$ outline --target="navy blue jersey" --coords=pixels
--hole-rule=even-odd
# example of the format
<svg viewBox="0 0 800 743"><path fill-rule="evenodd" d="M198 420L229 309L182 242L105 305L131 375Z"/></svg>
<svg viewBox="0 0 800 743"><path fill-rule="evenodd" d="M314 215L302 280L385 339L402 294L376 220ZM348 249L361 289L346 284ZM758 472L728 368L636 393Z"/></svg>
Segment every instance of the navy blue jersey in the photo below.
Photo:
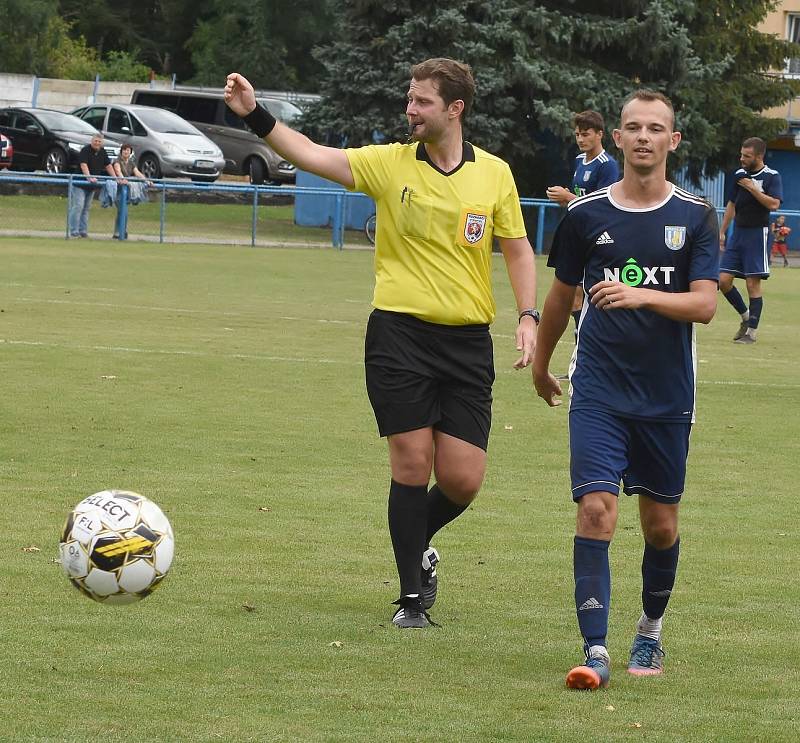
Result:
<svg viewBox="0 0 800 743"><path fill-rule="evenodd" d="M732 184L728 200L733 202L735 206L735 224L742 227L765 227L769 225L770 210L758 202L752 194L738 185L738 179L749 178L753 180L760 191L783 202L782 180L779 172L764 165L760 170L754 173L749 173L743 167L736 170L732 177Z"/></svg>
<svg viewBox="0 0 800 743"><path fill-rule="evenodd" d="M589 300L588 290L602 280L617 280L629 285L673 293L689 291L690 281L718 279L719 231L716 211L707 201L673 186L664 202L647 209L628 209L614 202L610 187L572 201L555 234L548 262L559 280L570 285L582 285L587 294L582 310L571 371L571 409L596 409L631 418L670 421L693 421L696 371L694 324L675 321L647 309L598 310Z"/></svg>
<svg viewBox="0 0 800 743"><path fill-rule="evenodd" d="M573 175L572 190L576 195L581 196L592 193L600 189L611 185L619 180L619 170L617 162L603 149L597 156L587 162L585 153L576 157L576 168Z"/></svg>

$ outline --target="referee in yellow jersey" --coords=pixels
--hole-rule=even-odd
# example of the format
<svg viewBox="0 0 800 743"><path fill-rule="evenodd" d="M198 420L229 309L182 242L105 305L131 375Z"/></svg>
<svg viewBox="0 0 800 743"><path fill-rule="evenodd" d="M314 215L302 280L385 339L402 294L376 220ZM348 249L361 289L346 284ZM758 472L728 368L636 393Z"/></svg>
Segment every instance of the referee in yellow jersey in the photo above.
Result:
<svg viewBox="0 0 800 743"><path fill-rule="evenodd" d="M374 308L368 323L365 345L366 385L381 436L387 436L391 471L388 511L389 528L400 581L400 595L392 622L400 628L423 628L432 624L428 612L437 597L439 553L429 543L437 531L461 514L476 496L485 474L494 375L492 343L488 328L496 313L491 284L491 260L493 237L499 241L517 303L516 347L521 353L514 367L528 367L534 350L539 314L535 308L535 268L513 177L507 163L463 140L462 125L476 90L469 65L438 57L413 66L407 96L408 144L375 145L345 150L322 146L282 124L256 102L252 85L238 73L228 75L225 90L225 103L281 156L300 168L374 197L377 207ZM428 488L433 471L436 484Z"/></svg>

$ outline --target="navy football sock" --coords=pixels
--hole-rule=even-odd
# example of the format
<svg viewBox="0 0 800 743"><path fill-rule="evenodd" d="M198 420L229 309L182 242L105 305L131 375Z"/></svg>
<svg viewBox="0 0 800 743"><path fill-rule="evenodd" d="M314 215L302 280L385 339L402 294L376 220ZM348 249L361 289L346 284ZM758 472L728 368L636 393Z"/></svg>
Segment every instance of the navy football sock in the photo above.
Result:
<svg viewBox="0 0 800 743"><path fill-rule="evenodd" d="M729 291L724 293L725 298L734 308L742 317L749 311L741 295L734 285Z"/></svg>
<svg viewBox="0 0 800 743"><path fill-rule="evenodd" d="M434 484L427 496L427 528L426 545L429 546L431 538L443 527L464 512L468 506L457 504L450 500L439 487L438 484Z"/></svg>
<svg viewBox="0 0 800 743"><path fill-rule="evenodd" d="M750 299L749 314L749 319L748 324L750 328L754 329L758 328L760 318L763 308L763 298L761 297Z"/></svg>
<svg viewBox="0 0 800 743"><path fill-rule="evenodd" d="M400 596L421 594L421 568L422 554L425 548L427 513L427 494L428 490L426 485L415 486L405 485L392 480L390 488L388 504L388 515L389 527L400 583Z"/></svg>
<svg viewBox="0 0 800 743"><path fill-rule="evenodd" d="M672 546L663 550L659 550L646 542L642 564L642 576L643 580L642 601L643 610L646 616L651 619L658 619L663 616L673 588L675 580L679 556L680 539L678 538Z"/></svg>
<svg viewBox="0 0 800 743"><path fill-rule="evenodd" d="M611 580L608 553L610 542L576 536L574 540L574 567L576 612L580 630L587 645L606 645L611 588Z"/></svg>

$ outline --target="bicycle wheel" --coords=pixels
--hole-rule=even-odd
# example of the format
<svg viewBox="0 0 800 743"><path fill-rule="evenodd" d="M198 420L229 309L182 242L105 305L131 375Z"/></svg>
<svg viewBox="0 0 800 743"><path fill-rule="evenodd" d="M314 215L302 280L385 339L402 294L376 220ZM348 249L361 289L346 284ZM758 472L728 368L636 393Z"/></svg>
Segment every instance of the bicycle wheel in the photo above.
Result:
<svg viewBox="0 0 800 743"><path fill-rule="evenodd" d="M372 214L366 221L364 229L367 238L371 245L375 245L376 221L376 215Z"/></svg>

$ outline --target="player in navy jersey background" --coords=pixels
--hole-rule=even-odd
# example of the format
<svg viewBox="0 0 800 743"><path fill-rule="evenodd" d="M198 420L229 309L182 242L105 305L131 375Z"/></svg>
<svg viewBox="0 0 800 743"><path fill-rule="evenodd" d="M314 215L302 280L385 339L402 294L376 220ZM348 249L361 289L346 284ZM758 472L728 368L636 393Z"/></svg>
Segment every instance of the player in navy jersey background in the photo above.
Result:
<svg viewBox="0 0 800 743"><path fill-rule="evenodd" d="M619 169L616 160L605 151L602 144L605 126L603 116L598 111L588 110L574 115L574 132L576 143L581 153L575 160L575 167L570 190L560 186L551 186L546 191L547 198L565 207L576 198L609 186L619 180ZM584 297L582 290L577 287L572 309L572 315L575 322L576 334Z"/></svg>
<svg viewBox="0 0 800 743"><path fill-rule="evenodd" d="M751 137L742 142L740 153L741 167L733 174L733 183L720 230L720 247L724 249L720 267L719 286L724 296L741 317L740 326L733 339L736 343L747 344L755 343L757 330L763 309L762 279L768 279L770 272L769 225L770 211L778 209L783 199L782 179L779 173L763 164L767 145L761 138ZM745 278L750 307L745 305L742 296L733 284L734 277ZM732 239L726 244L727 229L733 218L734 224Z"/></svg>
<svg viewBox="0 0 800 743"><path fill-rule="evenodd" d="M552 406L560 405L561 385L548 369L552 353L568 322L575 286L582 284L590 299L584 306L570 371L570 470L573 498L577 504L577 522L573 553L576 614L584 642L585 662L569 671L566 682L570 688L592 689L609 684L610 664L607 641L611 587L608 552L617 522L620 481L626 494L637 495L644 543L642 606L627 669L634 675L654 675L662 672L664 652L661 640L662 619L674 584L679 555L678 510L684 484L690 429L694 418L696 361L693 322L710 323L716 308L718 265L718 224L715 209L704 200L678 188L666 180L666 157L679 146L681 135L675 131L672 103L660 93L641 89L630 95L622 109L621 128L614 131L614 141L625 157L623 179L605 189L572 201L554 236L548 263L556 272L544 306L532 373L537 394Z"/></svg>

